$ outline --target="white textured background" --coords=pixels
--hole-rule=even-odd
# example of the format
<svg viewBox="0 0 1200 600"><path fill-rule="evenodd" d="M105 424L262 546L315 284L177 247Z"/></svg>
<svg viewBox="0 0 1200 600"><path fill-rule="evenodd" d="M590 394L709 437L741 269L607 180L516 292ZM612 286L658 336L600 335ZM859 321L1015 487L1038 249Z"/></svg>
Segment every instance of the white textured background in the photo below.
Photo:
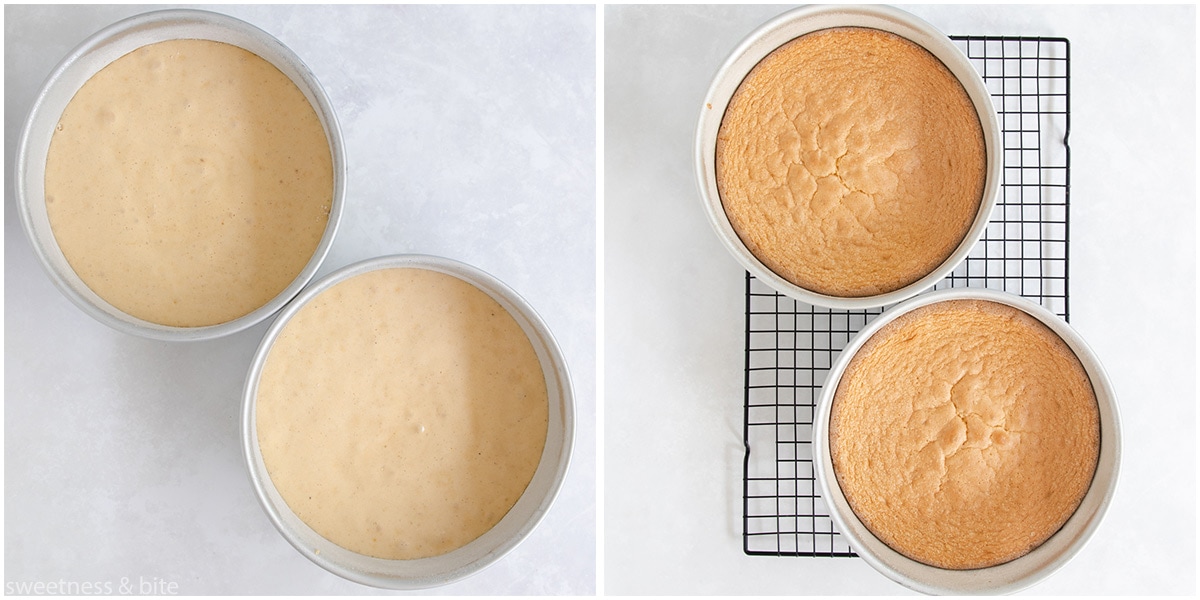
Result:
<svg viewBox="0 0 1200 600"><path fill-rule="evenodd" d="M220 6L212 9L246 20L282 40L308 65L328 92L343 129L349 168L346 205L340 231L318 276L358 260L393 253L424 253L454 258L490 272L526 298L545 320L562 347L573 376L578 412L574 460L561 494L545 520L518 549L478 575L435 593L591 594L595 591L595 8L591 6L345 7ZM60 294L38 264L16 216L11 178L19 131L43 79L71 48L104 26L152 7L5 7L5 365L4 406L5 582L114 581L159 578L177 583L180 593L364 593L373 589L347 582L308 562L275 531L254 496L240 451L239 414L243 378L267 323L224 339L187 345L150 341L117 333L86 316Z"/></svg>
<svg viewBox="0 0 1200 600"><path fill-rule="evenodd" d="M742 553L741 505L744 337L744 272L720 244L703 214L692 166L692 142L702 100L716 69L745 36L788 6L610 6L605 8L605 589L607 593L836 594L911 594L858 559L750 557ZM1116 497L1092 541L1065 568L1027 591L1036 594L1194 594L1196 578L1195 207L1196 56L1194 7L938 6L905 7L948 34L1065 36L1071 41L1071 323L1101 358L1116 389L1123 425L1124 458Z"/></svg>

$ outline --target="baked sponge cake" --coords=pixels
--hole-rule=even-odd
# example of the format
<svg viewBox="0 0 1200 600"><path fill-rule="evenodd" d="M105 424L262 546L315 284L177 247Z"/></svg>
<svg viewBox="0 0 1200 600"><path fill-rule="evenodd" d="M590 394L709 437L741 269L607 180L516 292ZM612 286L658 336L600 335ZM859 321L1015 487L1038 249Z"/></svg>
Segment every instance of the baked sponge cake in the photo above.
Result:
<svg viewBox="0 0 1200 600"><path fill-rule="evenodd" d="M990 301L952 300L918 308L879 329L854 356L840 380L831 406L829 448L837 481L855 515L880 541L913 560L945 569L977 569L1005 563L1030 552L1059 530L1080 504L1093 479L1099 455L1099 412L1095 394L1083 366L1062 339L1038 320L1016 308Z"/></svg>
<svg viewBox="0 0 1200 600"><path fill-rule="evenodd" d="M722 119L716 144L715 171L720 198L730 223L744 244L765 266L799 287L834 297L860 297L892 292L920 279L941 265L964 239L980 207L986 172L983 131L978 115L964 88L946 66L921 46L895 34L867 28L834 28L807 34L782 45L759 62L736 89Z"/></svg>

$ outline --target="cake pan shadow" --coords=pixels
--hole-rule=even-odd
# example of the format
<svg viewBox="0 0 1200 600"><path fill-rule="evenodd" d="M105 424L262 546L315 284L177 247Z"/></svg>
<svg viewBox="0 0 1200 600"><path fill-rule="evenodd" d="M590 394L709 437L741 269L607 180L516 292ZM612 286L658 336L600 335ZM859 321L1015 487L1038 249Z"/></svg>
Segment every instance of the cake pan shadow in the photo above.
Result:
<svg viewBox="0 0 1200 600"><path fill-rule="evenodd" d="M329 98L309 68L291 50L273 36L241 20L212 12L184 9L149 12L122 20L94 34L69 53L53 70L36 97L21 134L15 164L15 189L19 218L40 263L58 289L86 314L119 331L158 340L187 341L216 338L246 329L276 313L307 284L316 273L334 240L343 209L346 180L346 164L341 130ZM193 327L169 326L141 319L117 308L91 290L69 264L52 231L45 200L46 163L52 137L59 119L78 90L95 74L119 58L145 45L176 39L212 40L237 46L256 55L275 66L295 84L314 109L328 141L333 171L333 191L326 227L311 257L291 283L265 304L240 317L213 325Z"/></svg>
<svg viewBox="0 0 1200 600"><path fill-rule="evenodd" d="M989 289L955 288L923 294L888 310L869 324L851 340L830 369L822 390L814 417L813 448L814 470L821 494L830 510L830 516L857 553L873 567L891 579L914 590L928 594L1003 594L1016 592L1042 580L1060 568L1079 552L1096 530L1111 501L1117 482L1121 453L1121 435L1118 410L1113 388L1099 360L1078 334L1062 320L1041 306L1015 295ZM985 300L1011 306L1035 318L1060 337L1079 360L1090 381L1098 405L1100 444L1097 466L1089 487L1080 504L1060 529L1032 551L1011 561L985 568L964 570L942 569L910 559L881 541L855 515L840 487L833 466L829 442L830 419L833 400L842 377L855 355L876 332L899 317L918 308L949 300Z"/></svg>
<svg viewBox="0 0 1200 600"><path fill-rule="evenodd" d="M366 260L337 270L307 288L283 310L266 333L251 364L244 391L241 422L243 454L257 498L278 531L301 554L323 568L346 579L374 587L405 590L435 587L469 577L497 561L528 537L550 509L566 476L574 444L575 410L573 390L565 359L547 326L525 300L498 279L474 267L450 259L421 255L393 255ZM271 480L259 445L256 416L257 392L267 357L276 340L292 318L322 292L357 275L390 268L424 269L456 277L490 296L513 317L532 345L544 375L549 405L547 435L539 463L526 489L505 516L481 536L463 546L442 555L415 559L385 559L354 552L329 541L304 522L288 505Z"/></svg>
<svg viewBox="0 0 1200 600"><path fill-rule="evenodd" d="M966 258L985 230L1000 188L1002 169L1001 133L997 114L982 79L966 57L950 39L931 25L903 11L885 6L809 6L788 11L761 26L739 44L718 70L701 105L693 151L694 168L704 210L719 239L735 259L754 276L778 291L808 304L841 309L875 308L901 301L929 288L952 271ZM772 270L750 250L735 230L723 206L717 182L716 165L717 138L726 110L742 81L762 59L787 42L810 33L840 27L868 28L893 33L921 46L944 64L965 89L982 126L985 155L985 178L979 207L965 235L945 260L913 282L888 292L863 296L835 296L801 287Z"/></svg>

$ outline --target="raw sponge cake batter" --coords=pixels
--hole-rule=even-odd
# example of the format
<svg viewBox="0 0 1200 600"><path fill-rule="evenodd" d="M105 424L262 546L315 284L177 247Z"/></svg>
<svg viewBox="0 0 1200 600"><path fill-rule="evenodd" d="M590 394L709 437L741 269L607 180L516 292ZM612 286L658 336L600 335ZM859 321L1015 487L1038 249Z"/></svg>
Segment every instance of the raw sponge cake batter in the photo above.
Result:
<svg viewBox="0 0 1200 600"><path fill-rule="evenodd" d="M544 374L531 342L511 315L487 294L456 277L416 267L375 270L343 281L317 295L286 323L267 355L258 386L255 421L261 453L270 479L293 512L323 537L351 551L386 559L413 559L441 555L471 542L498 523L522 495L538 466L547 435L549 405Z"/></svg>
<svg viewBox="0 0 1200 600"><path fill-rule="evenodd" d="M46 162L45 200L52 231L72 270L102 299L134 317L167 326L196 327L226 323L261 307L286 288L310 260L326 228L333 194L333 166L326 134L312 106L293 82L269 62L237 46L206 40L171 40L144 46L117 59L90 78L67 105L52 137Z"/></svg>
<svg viewBox="0 0 1200 600"><path fill-rule="evenodd" d="M723 208L742 243L769 269L799 287L830 296L861 297L895 291L920 279L944 263L964 239L980 208L985 177L985 150L982 126L969 96L951 72L923 47L894 34L866 28L834 28L803 35L770 52L741 82L723 116L716 145L716 179Z"/></svg>
<svg viewBox="0 0 1200 600"><path fill-rule="evenodd" d="M1099 456L1099 409L1090 381L1080 361L1061 338L1034 317L1002 303L956 299L918 308L879 329L853 357L839 383L831 407L829 435L830 452L837 481L854 513L872 533L891 548L919 562L947 569L976 569L1004 563L1028 553L1053 535L1076 510L1091 484Z"/></svg>

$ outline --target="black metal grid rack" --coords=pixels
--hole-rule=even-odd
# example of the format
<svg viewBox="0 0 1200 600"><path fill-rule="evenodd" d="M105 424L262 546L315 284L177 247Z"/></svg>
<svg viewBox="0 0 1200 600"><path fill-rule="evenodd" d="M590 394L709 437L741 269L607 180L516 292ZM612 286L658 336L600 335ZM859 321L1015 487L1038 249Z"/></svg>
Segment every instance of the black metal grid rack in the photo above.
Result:
<svg viewBox="0 0 1200 600"><path fill-rule="evenodd" d="M857 556L836 530L815 483L811 447L813 414L827 370L850 338L884 309L845 311L814 307L779 294L747 273L746 280L745 443L743 528L744 550L749 555L848 557ZM1003 290L1033 299L1064 319L1069 319L1068 269L1069 225L1069 42L1063 38L951 36L981 74L997 109L1003 134L1004 172L1000 195L984 235L963 264L933 287L985 287Z"/></svg>

